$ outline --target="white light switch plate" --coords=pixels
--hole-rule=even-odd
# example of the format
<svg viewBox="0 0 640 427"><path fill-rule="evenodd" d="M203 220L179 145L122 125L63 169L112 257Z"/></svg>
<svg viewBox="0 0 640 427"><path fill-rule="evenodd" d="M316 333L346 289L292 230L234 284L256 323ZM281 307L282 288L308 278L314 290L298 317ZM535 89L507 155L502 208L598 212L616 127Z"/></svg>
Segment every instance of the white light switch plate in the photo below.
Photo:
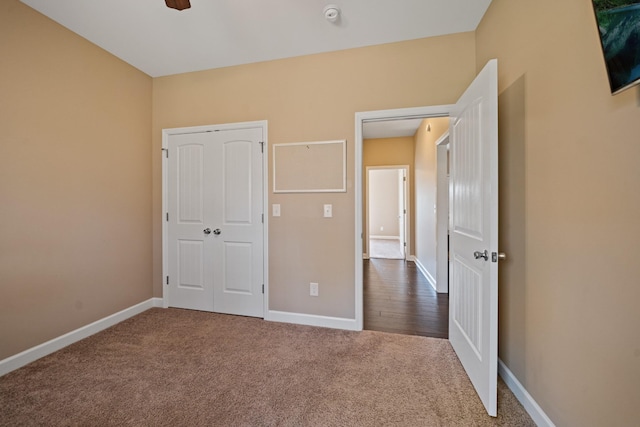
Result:
<svg viewBox="0 0 640 427"><path fill-rule="evenodd" d="M332 205L330 204L325 204L324 207L324 217L330 218L331 216L332 218Z"/></svg>
<svg viewBox="0 0 640 427"><path fill-rule="evenodd" d="M281 213L281 209L280 204L273 204L272 207L272 216L275 217L280 217Z"/></svg>

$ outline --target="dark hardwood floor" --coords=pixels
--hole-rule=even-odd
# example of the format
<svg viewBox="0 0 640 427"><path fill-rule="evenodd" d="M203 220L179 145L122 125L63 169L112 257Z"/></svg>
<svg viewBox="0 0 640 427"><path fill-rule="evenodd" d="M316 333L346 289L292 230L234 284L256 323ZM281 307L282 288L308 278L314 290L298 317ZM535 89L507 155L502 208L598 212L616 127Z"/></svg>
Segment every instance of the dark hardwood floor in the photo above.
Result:
<svg viewBox="0 0 640 427"><path fill-rule="evenodd" d="M364 329L386 332L442 338L448 338L448 294L438 294L419 271L413 262L407 262L403 260L377 259L363 260Z"/></svg>

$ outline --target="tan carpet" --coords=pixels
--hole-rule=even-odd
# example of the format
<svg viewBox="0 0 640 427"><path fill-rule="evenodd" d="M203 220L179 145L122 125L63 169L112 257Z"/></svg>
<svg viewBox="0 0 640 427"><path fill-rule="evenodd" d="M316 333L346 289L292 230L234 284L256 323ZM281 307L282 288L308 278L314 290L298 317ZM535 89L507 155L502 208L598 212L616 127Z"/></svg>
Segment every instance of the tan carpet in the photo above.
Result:
<svg viewBox="0 0 640 427"><path fill-rule="evenodd" d="M499 418L488 417L447 340L372 332L352 332L267 322L256 319L174 309L153 309L0 378L0 426L95 426L119 425L136 426L530 426L534 424L504 384L499 385Z"/></svg>

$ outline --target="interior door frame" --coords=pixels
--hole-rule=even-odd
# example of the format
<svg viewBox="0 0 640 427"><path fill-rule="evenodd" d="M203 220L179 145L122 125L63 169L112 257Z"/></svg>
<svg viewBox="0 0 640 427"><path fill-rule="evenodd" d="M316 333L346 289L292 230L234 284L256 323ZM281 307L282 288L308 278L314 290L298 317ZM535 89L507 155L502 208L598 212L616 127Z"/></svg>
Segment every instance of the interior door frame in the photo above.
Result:
<svg viewBox="0 0 640 427"><path fill-rule="evenodd" d="M404 229L399 231L404 234L404 240L406 244L403 250L405 260L409 259L409 255L407 251L411 243L410 222L411 220L410 211L411 190L409 176L411 170L409 165L383 165L379 166L367 166L365 172L365 192L367 195L367 202L370 202L369 193L370 189L369 184L369 172L372 170L404 170L406 180L403 186L404 190L404 194L398 196L403 198L404 209L406 210L404 222ZM366 229L366 242L363 241L364 246L362 259L367 259L370 257L369 250L369 246L368 242L371 238L371 236L368 232L369 228L369 220L370 210L367 206L363 233ZM366 254L364 251L366 249Z"/></svg>
<svg viewBox="0 0 640 427"><path fill-rule="evenodd" d="M355 117L355 178L354 182L355 188L355 257L355 318L356 330L363 330L363 242L364 237L362 204L363 196L363 124L367 122L395 119L425 118L438 117L449 117L454 105L443 105L429 106L362 112L356 112Z"/></svg>
<svg viewBox="0 0 640 427"><path fill-rule="evenodd" d="M269 275L268 269L269 265L268 242L268 223L269 215L264 214L268 204L269 185L268 174L268 120L208 125L191 127L169 128L162 130L162 238L162 307L169 308L169 293L167 288L168 266L168 222L166 218L168 211L168 160L167 155L170 136L175 135L189 133L211 132L227 130L238 130L252 128L261 128L263 132L263 147L262 178L263 182L262 189L263 237L263 281L264 285L263 318L267 316L269 305Z"/></svg>
<svg viewBox="0 0 640 427"><path fill-rule="evenodd" d="M449 268L448 257L449 249L448 245L449 223L450 208L449 199L448 155L449 145L449 129L436 141L436 151L437 163L436 170L437 178L436 201L436 289L437 293L448 293L449 289Z"/></svg>

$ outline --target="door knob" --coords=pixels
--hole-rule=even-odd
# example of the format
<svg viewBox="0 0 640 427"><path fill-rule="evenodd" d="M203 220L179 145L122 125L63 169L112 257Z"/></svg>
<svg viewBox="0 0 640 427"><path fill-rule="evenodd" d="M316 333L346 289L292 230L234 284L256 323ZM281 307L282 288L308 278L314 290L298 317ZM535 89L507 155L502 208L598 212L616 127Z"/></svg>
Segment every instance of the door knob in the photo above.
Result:
<svg viewBox="0 0 640 427"><path fill-rule="evenodd" d="M492 262L505 261L506 259L507 258L505 253L499 252L501 253L493 252L492 253Z"/></svg>
<svg viewBox="0 0 640 427"><path fill-rule="evenodd" d="M221 234L221 230L220 229L217 229L213 230L213 232L215 235L219 235Z"/></svg>
<svg viewBox="0 0 640 427"><path fill-rule="evenodd" d="M211 234L212 230L209 228L207 228L203 230L204 234L207 235Z"/></svg>
<svg viewBox="0 0 640 427"><path fill-rule="evenodd" d="M483 259L486 261L488 261L489 256L487 250L482 251L484 252L476 251L474 253L474 258L477 259Z"/></svg>

